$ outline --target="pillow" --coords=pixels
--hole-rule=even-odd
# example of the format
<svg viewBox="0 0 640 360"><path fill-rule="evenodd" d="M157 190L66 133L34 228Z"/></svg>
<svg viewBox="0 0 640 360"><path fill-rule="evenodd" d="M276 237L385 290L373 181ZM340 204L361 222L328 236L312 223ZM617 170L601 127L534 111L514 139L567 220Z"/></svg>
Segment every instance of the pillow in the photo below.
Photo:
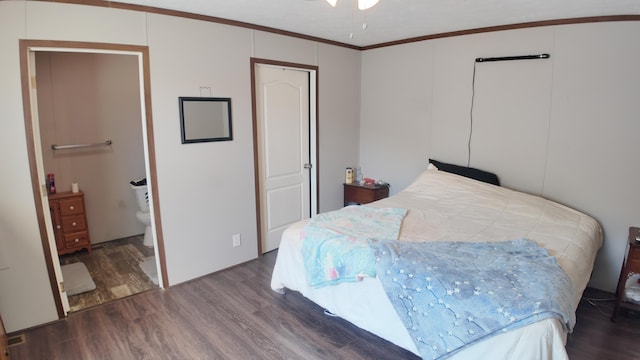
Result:
<svg viewBox="0 0 640 360"><path fill-rule="evenodd" d="M470 178L495 185L500 186L499 180L496 174L474 168L461 166L442 162L433 159L429 159L429 163L434 165L439 170L455 174Z"/></svg>

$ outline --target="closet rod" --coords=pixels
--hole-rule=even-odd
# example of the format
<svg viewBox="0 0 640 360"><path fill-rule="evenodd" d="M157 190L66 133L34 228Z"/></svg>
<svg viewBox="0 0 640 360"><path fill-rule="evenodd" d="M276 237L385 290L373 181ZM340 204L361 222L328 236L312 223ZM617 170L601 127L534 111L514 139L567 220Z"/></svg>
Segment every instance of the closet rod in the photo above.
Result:
<svg viewBox="0 0 640 360"><path fill-rule="evenodd" d="M550 55L546 53L541 54L531 55L511 56L499 57L477 58L476 57L475 62L488 62L499 61L522 60L543 59L547 59L551 56Z"/></svg>
<svg viewBox="0 0 640 360"><path fill-rule="evenodd" d="M112 140L107 140L99 143L83 144L59 145L51 145L51 149L55 150L82 148L100 146L109 146L112 144Z"/></svg>

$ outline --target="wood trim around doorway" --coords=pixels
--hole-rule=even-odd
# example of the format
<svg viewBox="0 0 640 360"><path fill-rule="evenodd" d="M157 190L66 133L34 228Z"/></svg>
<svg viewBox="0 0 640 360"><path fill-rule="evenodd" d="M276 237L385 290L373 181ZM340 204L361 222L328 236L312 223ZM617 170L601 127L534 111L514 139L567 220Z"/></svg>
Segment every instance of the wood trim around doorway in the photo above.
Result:
<svg viewBox="0 0 640 360"><path fill-rule="evenodd" d="M47 231L44 213L41 200L43 195L37 168L33 130L32 108L31 93L32 81L29 77L29 56L31 49L45 49L53 51L67 49L94 51L132 52L141 54L143 65L144 88L145 122L147 130L147 138L150 174L150 181L153 188L154 219L156 227L155 232L157 243L156 253L159 258L161 275L163 280L163 287L168 287L168 282L160 211L159 192L157 178L153 129L153 120L151 108L151 95L149 55L149 51L147 46L66 41L36 40L21 39L19 43L21 80L26 141L33 194L40 235L50 284L59 318L65 318L64 309L59 293Z"/></svg>
<svg viewBox="0 0 640 360"><path fill-rule="evenodd" d="M251 92L252 121L253 141L254 169L254 188L256 207L256 217L257 231L258 253L260 257L262 254L262 240L260 211L261 207L259 185L259 166L257 116L256 92L255 69L257 65L270 65L309 70L315 72L315 115L316 121L315 142L316 146L314 159L316 170L316 210L320 208L319 169L320 171L319 160L319 103L319 67L314 65L310 65L258 58L250 57Z"/></svg>

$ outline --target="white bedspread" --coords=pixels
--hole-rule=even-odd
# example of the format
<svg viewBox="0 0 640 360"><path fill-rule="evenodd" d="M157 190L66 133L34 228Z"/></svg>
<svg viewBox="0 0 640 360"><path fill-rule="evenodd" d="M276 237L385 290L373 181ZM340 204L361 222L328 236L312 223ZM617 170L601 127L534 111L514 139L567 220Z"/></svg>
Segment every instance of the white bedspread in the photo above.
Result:
<svg viewBox="0 0 640 360"><path fill-rule="evenodd" d="M400 240L423 241L493 241L526 238L536 242L556 258L573 283L574 311L589 280L596 254L602 243L602 231L600 225L589 216L549 200L431 169L424 172L409 187L392 197L375 202L371 206L408 208L408 212L401 227ZM281 242L271 284L272 290L281 291L285 288L296 291L337 315L354 324L417 354L417 350L377 278L368 278L356 283L347 283L316 289L307 286L302 259L300 231L306 222L299 222L286 230ZM558 320L545 320L540 322L490 338L455 354L454 359L502 358L535 359L566 359L565 343L567 336Z"/></svg>

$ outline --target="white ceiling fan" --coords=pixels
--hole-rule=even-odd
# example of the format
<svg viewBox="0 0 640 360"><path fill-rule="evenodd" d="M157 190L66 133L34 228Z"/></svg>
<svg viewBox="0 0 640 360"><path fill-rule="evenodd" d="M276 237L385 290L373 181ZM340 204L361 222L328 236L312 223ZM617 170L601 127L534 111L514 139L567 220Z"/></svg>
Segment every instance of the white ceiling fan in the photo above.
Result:
<svg viewBox="0 0 640 360"><path fill-rule="evenodd" d="M380 0L358 0L358 6L359 10L366 10L372 7L377 4ZM337 3L338 0L326 0L331 6L335 7ZM368 26L366 22L366 14L365 17L365 23L364 21L361 27L362 28L361 32L366 30ZM355 33L352 31L349 35L349 39L353 39Z"/></svg>
<svg viewBox="0 0 640 360"><path fill-rule="evenodd" d="M365 10L370 8L377 4L379 0L358 0L358 8L361 10ZM328 3L334 7L336 6L338 0L327 0Z"/></svg>

